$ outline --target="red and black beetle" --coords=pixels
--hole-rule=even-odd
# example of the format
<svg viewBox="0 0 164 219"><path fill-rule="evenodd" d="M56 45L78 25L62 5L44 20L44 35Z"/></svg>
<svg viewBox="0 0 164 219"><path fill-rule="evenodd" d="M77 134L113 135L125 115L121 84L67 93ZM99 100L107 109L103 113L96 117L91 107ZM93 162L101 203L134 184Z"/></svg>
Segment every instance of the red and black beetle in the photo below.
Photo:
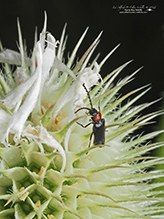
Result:
<svg viewBox="0 0 164 219"><path fill-rule="evenodd" d="M94 145L104 145L105 143L105 119L101 118L101 116L100 107L98 112L93 106L89 92L86 87L84 83L82 84L87 93L88 98L91 106L91 108L86 107L82 107L76 110L75 113L76 113L81 110L84 109L88 110L88 112L91 116L92 122L91 122L84 126L83 124L76 122L84 128L88 127L89 125L93 124L93 132L92 132L90 137L89 148L90 146L91 141L93 134L94 136Z"/></svg>

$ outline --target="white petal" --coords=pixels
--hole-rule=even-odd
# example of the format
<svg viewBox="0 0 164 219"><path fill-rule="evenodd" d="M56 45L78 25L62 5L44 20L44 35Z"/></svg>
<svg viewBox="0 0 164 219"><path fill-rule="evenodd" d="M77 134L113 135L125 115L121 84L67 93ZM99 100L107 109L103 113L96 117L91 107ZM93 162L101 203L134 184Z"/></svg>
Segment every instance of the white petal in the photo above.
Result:
<svg viewBox="0 0 164 219"><path fill-rule="evenodd" d="M43 63L42 70L44 74L45 79L46 78L53 64L55 56L56 41L54 37L50 34L48 34L47 37L47 46L43 54Z"/></svg>
<svg viewBox="0 0 164 219"><path fill-rule="evenodd" d="M45 84L45 82L49 75L49 72L52 67L54 61L55 55L56 40L55 39L51 34L48 34L47 37L47 46L43 54L42 71L42 76L40 92L38 104L38 111L40 114L41 104L41 100L43 88ZM41 45L42 47L42 43L40 43Z"/></svg>
<svg viewBox="0 0 164 219"><path fill-rule="evenodd" d="M0 109L0 142L4 143L4 141L7 136L7 131L6 133L8 126L9 122L11 118L11 115L6 112L6 111L1 108Z"/></svg>
<svg viewBox="0 0 164 219"><path fill-rule="evenodd" d="M45 39L47 27L47 15L45 12L45 17L44 22L43 29L40 35L40 40L42 52L44 51L45 43Z"/></svg>
<svg viewBox="0 0 164 219"><path fill-rule="evenodd" d="M30 88L31 88L37 77L37 75L35 74L33 75L26 81L18 86L13 90L6 95L3 101L6 106L10 109L12 109L18 102L22 100L23 97Z"/></svg>
<svg viewBox="0 0 164 219"><path fill-rule="evenodd" d="M40 93L41 79L42 73L41 69L42 65L42 58L41 49L39 43L38 44L38 49L36 52L37 60L37 64L36 73L35 73L37 78L33 85L32 89L30 91L27 96L25 100L17 112L12 116L7 130L7 134L10 132L16 134L15 137L19 139L24 126L25 122L30 114L34 108L38 99L39 93Z"/></svg>
<svg viewBox="0 0 164 219"><path fill-rule="evenodd" d="M0 53L0 62L11 64L17 65L21 65L21 57L20 53L9 49L8 49L4 50L4 51ZM25 63L29 66L31 65L31 61L30 58L26 57L24 57L25 59Z"/></svg>
<svg viewBox="0 0 164 219"><path fill-rule="evenodd" d="M81 75L80 73L80 78L81 82L86 84L86 87L90 88L91 87L94 85L97 85L98 84L98 80L101 79L101 75L99 74L100 70L100 67L97 62L94 63L94 67L93 69L89 68L84 69L84 73L83 71Z"/></svg>
<svg viewBox="0 0 164 219"><path fill-rule="evenodd" d="M17 67L16 71L13 73L14 78L17 84L17 85L21 84L26 81L29 77L29 75L27 75L26 70L26 68L24 67Z"/></svg>

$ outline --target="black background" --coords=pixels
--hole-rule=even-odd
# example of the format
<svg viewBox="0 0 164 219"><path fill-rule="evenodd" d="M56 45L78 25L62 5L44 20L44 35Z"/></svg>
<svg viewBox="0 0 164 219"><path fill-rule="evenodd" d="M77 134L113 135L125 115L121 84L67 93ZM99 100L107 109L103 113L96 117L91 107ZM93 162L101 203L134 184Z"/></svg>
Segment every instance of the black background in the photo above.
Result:
<svg viewBox="0 0 164 219"><path fill-rule="evenodd" d="M17 45L18 34L17 33L17 17L19 18L21 26L23 38L26 39L29 55L33 47L35 27L38 26L38 33L42 30L44 19L44 11L47 11L48 22L48 26L47 30L53 34L58 40L65 23L67 23L67 27L68 41L66 50L66 54L73 49L84 30L89 26L89 30L78 53L79 58L83 54L88 47L101 31L103 30L101 41L96 50L95 55L101 51L101 55L99 61L111 50L120 43L121 45L109 59L103 67L100 73L104 76L122 64L132 59L133 61L120 75L117 79L122 78L138 69L139 67L144 66L144 68L135 76L135 80L126 86L122 91L124 93L138 87L151 83L152 89L138 102L140 103L149 102L163 96L164 85L164 40L163 36L164 14L164 8L162 4L156 3L159 1L146 1L142 2L136 1L119 1L101 0L103 1L93 0L84 1L76 0L49 0L45 1L33 0L0 0L0 39L5 48L9 48L14 50L18 50ZM142 6L155 6L156 9L147 13L133 13L119 13L118 8L121 5L127 7L133 6L137 7ZM162 101L160 101L145 112L151 112L157 110L162 109ZM156 129L156 126L151 126L150 129Z"/></svg>

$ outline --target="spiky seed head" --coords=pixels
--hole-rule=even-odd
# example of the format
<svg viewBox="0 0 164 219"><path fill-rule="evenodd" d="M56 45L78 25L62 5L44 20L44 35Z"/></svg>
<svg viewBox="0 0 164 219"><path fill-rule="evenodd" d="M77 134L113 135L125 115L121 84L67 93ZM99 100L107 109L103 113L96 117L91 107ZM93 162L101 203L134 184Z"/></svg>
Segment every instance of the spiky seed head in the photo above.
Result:
<svg viewBox="0 0 164 219"><path fill-rule="evenodd" d="M59 43L51 34L46 31L47 16L39 39L35 44L32 56L28 57L25 52L19 23L18 24L20 51L4 50L0 53L0 60L4 65L3 73L0 74L0 92L1 96L0 107L0 187L0 218L30 219L34 218L63 219L92 218L97 219L120 218L138 218L142 219L155 218L163 218L159 214L164 214L163 199L163 191L156 191L157 187L161 187L163 183L148 183L154 179L164 177L163 170L153 171L151 166L164 163L164 158L151 157L148 153L155 148L161 147L162 143L151 143L150 140L161 132L160 131L138 136L131 137L133 132L140 127L149 124L152 119L162 112L157 112L142 116L137 116L141 111L155 102L144 104L134 107L134 102L147 92L146 86L132 91L122 96L116 96L123 86L130 82L136 72L116 83L115 78L130 62L123 64L101 80L100 71L103 64L115 49L110 52L99 64L96 59L88 66L89 60L99 41L100 34L75 66L76 58L76 53L87 31L86 30L75 47L67 63L63 62L65 43L65 27ZM101 111L106 123L106 141L104 145L88 146L89 139L92 131L92 127L83 128L76 123L87 124L89 117L82 111L75 113L80 107L92 108L91 99L95 108L99 109L99 101L101 101ZM92 88L88 101L87 93L82 85L84 82L88 90ZM137 95L120 107L121 102L127 99L133 94ZM13 74L11 65L16 65L16 70Z"/></svg>

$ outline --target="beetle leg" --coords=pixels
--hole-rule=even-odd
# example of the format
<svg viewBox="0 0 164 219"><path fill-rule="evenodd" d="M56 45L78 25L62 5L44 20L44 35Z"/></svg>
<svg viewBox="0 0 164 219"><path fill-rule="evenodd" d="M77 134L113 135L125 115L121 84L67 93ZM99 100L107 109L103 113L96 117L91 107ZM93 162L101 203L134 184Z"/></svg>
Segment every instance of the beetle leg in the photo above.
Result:
<svg viewBox="0 0 164 219"><path fill-rule="evenodd" d="M90 136L90 139L88 147L90 147L91 141L92 140L93 132L92 132Z"/></svg>
<svg viewBox="0 0 164 219"><path fill-rule="evenodd" d="M76 122L76 123L84 128L88 127L90 125L94 123L91 122L84 126L84 125L78 122Z"/></svg>

